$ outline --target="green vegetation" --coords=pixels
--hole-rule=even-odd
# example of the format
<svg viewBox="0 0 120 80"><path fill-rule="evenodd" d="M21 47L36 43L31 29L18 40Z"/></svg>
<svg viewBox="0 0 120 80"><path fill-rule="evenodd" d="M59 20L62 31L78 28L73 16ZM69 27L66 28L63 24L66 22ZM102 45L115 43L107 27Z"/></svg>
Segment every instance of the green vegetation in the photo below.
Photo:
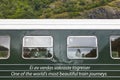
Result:
<svg viewBox="0 0 120 80"><path fill-rule="evenodd" d="M0 58L7 58L8 54L8 51L0 51Z"/></svg>
<svg viewBox="0 0 120 80"><path fill-rule="evenodd" d="M51 51L46 48L35 48L31 49L27 47L24 48L24 52L23 56L26 58L51 58L52 57L52 53L49 52Z"/></svg>
<svg viewBox="0 0 120 80"><path fill-rule="evenodd" d="M118 57L118 52L114 51L112 51L112 57L114 58L118 58L119 56Z"/></svg>
<svg viewBox="0 0 120 80"><path fill-rule="evenodd" d="M8 56L8 48L5 47L0 45L0 58L7 58Z"/></svg>
<svg viewBox="0 0 120 80"><path fill-rule="evenodd" d="M64 19L73 18L100 18L102 17L98 17L102 14L103 17L101 18L110 18L103 15L102 11L100 15L99 14L91 15L92 13L96 13L97 9L102 8L103 8L106 12L108 8L105 7L107 6L111 7L110 8L110 10L112 6L113 10L117 9L117 11L119 11L120 3L120 1L118 0L0 0L0 18L5 19L32 19L49 18L66 18ZM109 11L113 12L111 10ZM115 16L114 18L116 18Z"/></svg>

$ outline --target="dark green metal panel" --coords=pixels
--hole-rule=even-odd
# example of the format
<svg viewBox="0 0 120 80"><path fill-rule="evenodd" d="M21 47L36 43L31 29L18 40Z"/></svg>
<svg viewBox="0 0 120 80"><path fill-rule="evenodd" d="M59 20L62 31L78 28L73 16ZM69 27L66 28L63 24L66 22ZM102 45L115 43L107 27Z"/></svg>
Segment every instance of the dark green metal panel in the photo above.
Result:
<svg viewBox="0 0 120 80"><path fill-rule="evenodd" d="M120 35L120 30L1 30L0 33L0 35L9 35L11 37L10 58L5 60L0 60L0 68L2 68L1 64L49 64L47 65L51 64L56 65L61 64L70 65L70 64L74 65L79 64L79 65L86 64L119 64L120 60L118 59L112 59L110 56L110 44L109 39L111 35ZM39 60L41 59L33 60L26 60L22 58L22 41L24 36L53 36L54 51L54 55L53 59L49 60ZM67 37L70 36L96 36L98 40L98 58L96 59L92 59L88 60L88 59L71 60L67 58ZM22 80L32 80L36 79L41 80L47 80L51 79L51 80L55 79L55 80L59 79L66 80L80 80L84 79L84 80L88 80L89 78L86 79L84 78L65 78L42 78L38 77L40 78L36 78L30 79L22 78ZM113 66L111 66L107 65L109 66L97 66L91 67L96 69L96 68L101 70L102 69L112 69ZM5 79L6 80L13 80L15 79L9 78ZM98 80L101 78L91 78L91 80L94 79ZM107 80L109 78L102 78L103 80ZM114 66L115 67L119 69L120 66ZM27 66L26 67L22 67L26 69L29 67ZM13 69L17 68L13 66ZM21 68L21 66L16 67L19 68ZM0 80L5 80L1 78L0 78ZM16 77L15 80L18 80ZM116 73L112 73L110 74L114 74ZM110 79L113 80L113 78ZM117 79L119 80L118 77Z"/></svg>

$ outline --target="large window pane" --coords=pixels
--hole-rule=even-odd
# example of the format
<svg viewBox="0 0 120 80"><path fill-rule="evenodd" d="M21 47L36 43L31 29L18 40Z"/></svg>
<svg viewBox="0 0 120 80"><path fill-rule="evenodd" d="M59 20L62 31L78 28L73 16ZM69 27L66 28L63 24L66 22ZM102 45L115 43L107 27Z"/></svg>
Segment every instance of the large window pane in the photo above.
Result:
<svg viewBox="0 0 120 80"><path fill-rule="evenodd" d="M110 49L111 55L111 57L114 59L120 59L120 36L111 36L110 39L110 47L111 51Z"/></svg>
<svg viewBox="0 0 120 80"><path fill-rule="evenodd" d="M10 37L8 36L0 36L0 59L8 59L10 55Z"/></svg>
<svg viewBox="0 0 120 80"><path fill-rule="evenodd" d="M53 38L50 36L25 36L23 39L23 56L22 54L23 58L28 59L49 59L53 57Z"/></svg>
<svg viewBox="0 0 120 80"><path fill-rule="evenodd" d="M98 54L96 53L98 52L97 49L98 51L97 46L97 38L94 36L69 36L67 40L67 57L70 59L96 59Z"/></svg>

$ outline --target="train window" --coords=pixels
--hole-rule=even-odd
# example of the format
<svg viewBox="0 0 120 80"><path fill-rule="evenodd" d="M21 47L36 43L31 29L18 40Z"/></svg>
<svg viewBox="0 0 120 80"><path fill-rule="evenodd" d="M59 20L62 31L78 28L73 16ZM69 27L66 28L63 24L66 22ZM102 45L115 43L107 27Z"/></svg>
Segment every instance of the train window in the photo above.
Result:
<svg viewBox="0 0 120 80"><path fill-rule="evenodd" d="M98 57L98 53L97 38L94 36L69 36L67 40L67 57L70 59L96 59Z"/></svg>
<svg viewBox="0 0 120 80"><path fill-rule="evenodd" d="M10 37L8 36L0 36L0 59L8 59L10 55Z"/></svg>
<svg viewBox="0 0 120 80"><path fill-rule="evenodd" d="M115 59L120 59L120 36L111 36L110 39L110 53L112 58Z"/></svg>
<svg viewBox="0 0 120 80"><path fill-rule="evenodd" d="M23 39L23 48L22 57L25 59L51 59L53 56L53 38L50 36L25 36Z"/></svg>

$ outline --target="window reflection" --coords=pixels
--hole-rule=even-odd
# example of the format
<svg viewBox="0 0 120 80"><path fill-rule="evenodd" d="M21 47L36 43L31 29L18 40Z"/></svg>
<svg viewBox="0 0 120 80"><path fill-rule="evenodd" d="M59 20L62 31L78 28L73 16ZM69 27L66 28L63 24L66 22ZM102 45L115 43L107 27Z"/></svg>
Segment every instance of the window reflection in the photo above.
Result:
<svg viewBox="0 0 120 80"><path fill-rule="evenodd" d="M24 36L23 43L23 58L28 59L48 59L52 58L53 54L53 38L50 36L26 36L25 38Z"/></svg>
<svg viewBox="0 0 120 80"><path fill-rule="evenodd" d="M93 59L97 58L97 38L94 36L69 36L67 42L67 57L70 59Z"/></svg>

